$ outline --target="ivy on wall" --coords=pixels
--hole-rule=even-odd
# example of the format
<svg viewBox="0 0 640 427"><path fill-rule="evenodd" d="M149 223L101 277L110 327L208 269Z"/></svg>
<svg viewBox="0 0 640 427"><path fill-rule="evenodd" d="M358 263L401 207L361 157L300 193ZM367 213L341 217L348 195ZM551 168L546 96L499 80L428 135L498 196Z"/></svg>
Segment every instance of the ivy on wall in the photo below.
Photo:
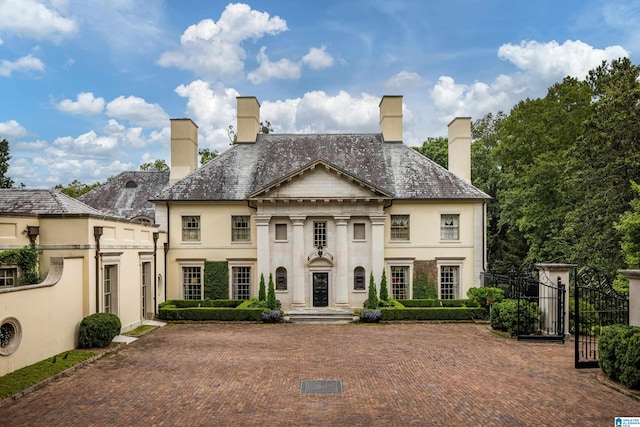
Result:
<svg viewBox="0 0 640 427"><path fill-rule="evenodd" d="M38 263L38 253L37 249L30 247L27 248L7 250L7 251L0 252L0 265L16 265L19 269L20 285L25 285L34 284L39 282Z"/></svg>
<svg viewBox="0 0 640 427"><path fill-rule="evenodd" d="M206 261L204 268L204 298L217 299L229 299L229 288L228 265L228 261Z"/></svg>

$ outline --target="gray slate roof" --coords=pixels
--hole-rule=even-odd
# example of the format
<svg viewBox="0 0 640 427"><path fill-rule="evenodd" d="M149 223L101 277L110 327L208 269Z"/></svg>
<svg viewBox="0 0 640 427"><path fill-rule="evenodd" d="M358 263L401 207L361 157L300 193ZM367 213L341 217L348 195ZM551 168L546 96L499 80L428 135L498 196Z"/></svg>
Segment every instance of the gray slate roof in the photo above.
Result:
<svg viewBox="0 0 640 427"><path fill-rule="evenodd" d="M5 214L38 214L42 215L47 214L77 214L92 215L104 217L103 213L81 202L53 189L0 189L0 213Z"/></svg>
<svg viewBox="0 0 640 427"><path fill-rule="evenodd" d="M392 194L394 199L488 199L490 196L460 179L431 160L402 143L384 143L381 134L259 134L255 144L237 144L213 160L157 195L154 200L245 200L252 194L304 167L319 160L329 163L358 178Z"/></svg>
<svg viewBox="0 0 640 427"><path fill-rule="evenodd" d="M154 205L149 200L167 186L169 181L169 171L130 171L121 173L87 193L79 197L80 201L111 216L122 218L131 219L143 216L155 220Z"/></svg>

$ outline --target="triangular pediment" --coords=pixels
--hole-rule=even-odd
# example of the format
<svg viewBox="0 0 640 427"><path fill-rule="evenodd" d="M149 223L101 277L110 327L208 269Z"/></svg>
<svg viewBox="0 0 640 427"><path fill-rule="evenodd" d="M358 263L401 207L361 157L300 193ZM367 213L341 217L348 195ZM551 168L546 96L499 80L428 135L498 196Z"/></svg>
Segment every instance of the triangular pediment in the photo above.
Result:
<svg viewBox="0 0 640 427"><path fill-rule="evenodd" d="M276 182L270 184L262 189L255 192L249 197L253 199L361 199L386 199L392 197L388 192L377 187L334 166L322 161L316 161Z"/></svg>

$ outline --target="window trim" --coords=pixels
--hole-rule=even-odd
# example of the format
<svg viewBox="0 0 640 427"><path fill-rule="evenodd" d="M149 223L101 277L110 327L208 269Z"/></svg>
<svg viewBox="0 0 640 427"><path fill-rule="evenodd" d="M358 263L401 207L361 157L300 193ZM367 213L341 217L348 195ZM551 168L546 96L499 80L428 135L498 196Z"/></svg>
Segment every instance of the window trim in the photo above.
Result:
<svg viewBox="0 0 640 427"><path fill-rule="evenodd" d="M353 241L358 242L362 242L366 241L366 234L367 236L366 227L366 222L360 221L353 223ZM356 234L356 226L362 227L363 237L361 238L357 237Z"/></svg>
<svg viewBox="0 0 640 427"><path fill-rule="evenodd" d="M353 291L358 293L367 291L367 280L366 269L362 266L358 266L354 268L353 273ZM361 269L362 271L362 288L360 288L356 287L358 283L358 278L360 277L358 274L358 270Z"/></svg>
<svg viewBox="0 0 640 427"><path fill-rule="evenodd" d="M438 284L437 283L438 298L442 300L442 267L456 267L458 270L458 278L457 289L454 288L453 299L457 299L461 298L464 261L450 260L438 260L437 264Z"/></svg>
<svg viewBox="0 0 640 427"><path fill-rule="evenodd" d="M235 286L236 286L234 273L234 269L241 268L245 268L249 269L248 278L248 294L246 299L250 299L252 295L253 281L254 270L253 265L243 264L233 264L229 263L230 275L229 273L230 285L230 299L238 299L239 294L236 294Z"/></svg>
<svg viewBox="0 0 640 427"><path fill-rule="evenodd" d="M275 291L285 293L283 292L288 292L288 273L287 269L283 266L279 266L276 270L275 277L276 275L275 286ZM281 275L282 272L284 272L284 288L279 288Z"/></svg>
<svg viewBox="0 0 640 427"><path fill-rule="evenodd" d="M10 265L4 265L0 266L0 272L11 271L14 273L12 279L13 283L9 285L5 284L0 285L0 289L12 288L19 285L20 275L20 270L18 266L9 264ZM8 276L3 274L2 279L6 280Z"/></svg>
<svg viewBox="0 0 640 427"><path fill-rule="evenodd" d="M406 295L407 299L413 299L413 285L414 263L414 259L395 259L391 260L387 260L387 269L386 267L388 282L389 295L395 299L393 291L393 284L392 267L408 267L408 276L406 285L407 285Z"/></svg>
<svg viewBox="0 0 640 427"><path fill-rule="evenodd" d="M201 242L202 232L202 220L201 215L197 214L186 213L181 215L181 228L182 232L181 237L181 241L184 243L197 243ZM185 218L197 218L197 227L185 227ZM193 238L185 238L187 232L196 232L197 237Z"/></svg>
<svg viewBox="0 0 640 427"><path fill-rule="evenodd" d="M390 241L399 242L401 241L404 242L410 241L410 235L411 225L410 214L406 213L395 213L390 215L390 219L389 223L390 231ZM393 221L394 223L394 217L397 218L402 217L406 217L406 226L394 226ZM406 237L398 237L397 235L399 230L406 230ZM396 235L394 238L394 229L396 231Z"/></svg>
<svg viewBox="0 0 640 427"><path fill-rule="evenodd" d="M251 214L244 213L240 214L231 214L231 243L239 243L243 244L247 243L251 243ZM242 218L246 218L246 227L236 227L236 218ZM237 233L246 232L246 238L239 238Z"/></svg>
<svg viewBox="0 0 640 427"><path fill-rule="evenodd" d="M440 240L446 242L456 242L460 241L460 213L454 212L444 212L440 214ZM448 226L444 223L447 216L451 217L455 217L455 224L452 226ZM445 232L449 232L451 230L455 230L455 237L449 238L445 236Z"/></svg>
<svg viewBox="0 0 640 427"><path fill-rule="evenodd" d="M197 263L179 263L180 273L180 294L182 299L196 300L200 300L204 299L204 263ZM199 269L200 278L199 286L199 290L200 298L188 298L185 291L185 287L188 283L185 283L185 268L195 268Z"/></svg>
<svg viewBox="0 0 640 427"><path fill-rule="evenodd" d="M274 241L277 242L288 242L288 224L286 223L279 222L274 224ZM277 232L279 225L280 227L284 226L285 234L285 238L283 239L278 239L278 230Z"/></svg>
<svg viewBox="0 0 640 427"><path fill-rule="evenodd" d="M314 248L317 248L321 243L323 248L327 248L328 236L328 220L313 220L313 240ZM324 224L324 228L323 233L321 233L321 228L316 227L320 224ZM318 240L320 234L324 234L323 241Z"/></svg>

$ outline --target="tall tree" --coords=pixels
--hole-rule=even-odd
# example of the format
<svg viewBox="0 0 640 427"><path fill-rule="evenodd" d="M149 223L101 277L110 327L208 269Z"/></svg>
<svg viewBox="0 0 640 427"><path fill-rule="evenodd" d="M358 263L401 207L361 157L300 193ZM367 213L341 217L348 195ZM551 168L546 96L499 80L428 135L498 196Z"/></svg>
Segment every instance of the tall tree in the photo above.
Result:
<svg viewBox="0 0 640 427"><path fill-rule="evenodd" d="M11 178L6 175L8 170L9 164L9 160L12 158L9 154L9 143L6 139L0 140L0 188L11 188L15 182Z"/></svg>
<svg viewBox="0 0 640 427"><path fill-rule="evenodd" d="M165 160L161 159L159 159L154 161L145 163L140 165L140 170L145 171L169 171L170 169Z"/></svg>
<svg viewBox="0 0 640 427"><path fill-rule="evenodd" d="M591 90L592 113L585 122L584 131L571 152L567 176L575 192L571 201L575 207L568 216L564 234L575 250L573 262L588 263L612 273L624 266L624 257L620 247L621 233L614 226L623 213L628 210L635 196L630 181L640 182L640 67L633 65L627 57L603 64L588 73L587 82Z"/></svg>
<svg viewBox="0 0 640 427"><path fill-rule="evenodd" d="M616 225L616 230L621 233L621 245L625 258L627 268L632 269L640 269L640 185L634 182L632 187L637 196L631 203L631 210L627 211L621 216L620 220Z"/></svg>
<svg viewBox="0 0 640 427"><path fill-rule="evenodd" d="M200 165L204 165L210 161L216 158L219 154L217 150L212 150L208 148L203 148L198 150L198 152L200 156Z"/></svg>
<svg viewBox="0 0 640 427"><path fill-rule="evenodd" d="M58 184L53 188L73 198L77 198L84 194L101 185L100 181L92 184L85 184L75 179L67 186L63 186L62 184Z"/></svg>
<svg viewBox="0 0 640 427"><path fill-rule="evenodd" d="M444 168L448 168L448 139L445 137L430 137L425 141L424 141L422 146L412 148L437 163Z"/></svg>

